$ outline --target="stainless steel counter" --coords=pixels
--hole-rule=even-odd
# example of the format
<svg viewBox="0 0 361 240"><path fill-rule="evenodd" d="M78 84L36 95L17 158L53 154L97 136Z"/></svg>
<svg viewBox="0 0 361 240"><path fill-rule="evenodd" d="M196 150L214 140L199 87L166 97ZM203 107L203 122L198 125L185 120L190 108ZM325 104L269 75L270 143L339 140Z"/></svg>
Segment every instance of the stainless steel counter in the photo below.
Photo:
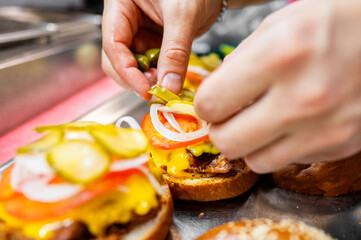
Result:
<svg viewBox="0 0 361 240"><path fill-rule="evenodd" d="M68 14L41 10L12 7L0 8L0 22L2 19L0 31L0 136L15 127L50 107L93 82L100 79L104 74L101 69L100 59L101 45L100 16L87 14Z"/></svg>

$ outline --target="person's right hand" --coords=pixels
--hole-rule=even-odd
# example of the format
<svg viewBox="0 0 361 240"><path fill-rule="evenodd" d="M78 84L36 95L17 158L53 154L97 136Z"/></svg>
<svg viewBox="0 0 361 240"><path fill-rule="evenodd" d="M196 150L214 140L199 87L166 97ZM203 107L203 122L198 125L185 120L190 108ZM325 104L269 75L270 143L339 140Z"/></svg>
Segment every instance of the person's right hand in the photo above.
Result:
<svg viewBox="0 0 361 240"><path fill-rule="evenodd" d="M117 0L105 0L105 5L103 17L103 47L102 62L103 68L106 73L120 84L133 90L145 99L149 101L150 95L148 92L153 84L157 82L162 86L176 93L180 92L186 72L192 43L193 39L206 31L216 20L221 8L221 0L199 0L195 1L173 0L135 0L131 1ZM161 51L157 66L157 70L151 69L147 72L143 74L137 67L137 63L131 51L144 53L147 49L161 47Z"/></svg>

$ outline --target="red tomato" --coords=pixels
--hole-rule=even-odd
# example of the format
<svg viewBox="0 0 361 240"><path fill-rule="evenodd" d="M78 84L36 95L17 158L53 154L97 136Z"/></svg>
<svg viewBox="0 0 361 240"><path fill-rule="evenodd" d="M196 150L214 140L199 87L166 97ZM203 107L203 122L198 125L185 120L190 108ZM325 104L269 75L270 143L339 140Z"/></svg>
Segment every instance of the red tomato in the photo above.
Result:
<svg viewBox="0 0 361 240"><path fill-rule="evenodd" d="M188 70L186 74L186 78L194 82L199 84L203 81L204 77L203 75L202 77L202 75Z"/></svg>
<svg viewBox="0 0 361 240"><path fill-rule="evenodd" d="M101 178L88 185L80 192L76 195L67 199L52 203L45 203L33 201L26 198L23 194L17 193L8 201L4 202L6 211L10 214L22 220L27 221L43 220L62 215L98 196L108 193L112 191L124 183L127 178L134 174L144 174L138 169L136 168L118 172L110 172Z"/></svg>
<svg viewBox="0 0 361 240"><path fill-rule="evenodd" d="M0 184L0 201L6 200L14 196L15 195L15 191L11 188L11 174L12 166L11 168L7 168L2 174L2 178Z"/></svg>
<svg viewBox="0 0 361 240"><path fill-rule="evenodd" d="M165 149L166 150L180 148L189 146L199 142L206 141L209 139L208 135L204 136L200 138L191 140L186 142L179 142L170 140L160 135L154 127L151 121L149 112L144 118L141 125L142 129L149 140L151 145L161 149ZM197 120L193 117L188 115L180 114L174 114L175 118L181 127L185 132L191 132L196 130L199 128ZM162 114L158 114L159 119L164 125L164 126L173 131L176 131L167 121Z"/></svg>

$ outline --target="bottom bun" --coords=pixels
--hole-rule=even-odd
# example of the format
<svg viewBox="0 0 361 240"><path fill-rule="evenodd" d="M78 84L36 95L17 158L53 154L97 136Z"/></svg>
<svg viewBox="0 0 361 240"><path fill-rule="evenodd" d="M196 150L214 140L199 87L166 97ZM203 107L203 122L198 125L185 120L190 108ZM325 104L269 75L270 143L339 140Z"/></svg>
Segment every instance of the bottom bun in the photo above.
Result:
<svg viewBox="0 0 361 240"><path fill-rule="evenodd" d="M236 175L225 177L191 178L176 178L171 176L167 174L163 174L163 178L168 185L174 198L178 199L196 201L213 201L231 198L239 195L247 191L254 185L258 178L257 174L250 171L243 173L237 173Z"/></svg>
<svg viewBox="0 0 361 240"><path fill-rule="evenodd" d="M302 222L297 222L289 220L283 220L279 222L274 222L269 219L259 219L249 220L248 219L238 222L232 222L224 224L212 229L195 240L216 240L220 239L235 240L292 240L296 239L303 240L335 240L323 231L314 227L309 226Z"/></svg>
<svg viewBox="0 0 361 240"><path fill-rule="evenodd" d="M272 177L275 184L279 187L299 193L315 195L336 196L358 191L361 191L361 152L353 156L342 160L328 162L316 163L304 165L296 164L291 165L279 171L272 173Z"/></svg>
<svg viewBox="0 0 361 240"><path fill-rule="evenodd" d="M168 186L162 186L164 193L161 199L161 204L162 206L156 217L147 222L136 227L130 232L120 238L123 240L160 240L165 239L168 233L170 227L172 223L173 211L173 200L170 192ZM109 240L115 240L113 237Z"/></svg>

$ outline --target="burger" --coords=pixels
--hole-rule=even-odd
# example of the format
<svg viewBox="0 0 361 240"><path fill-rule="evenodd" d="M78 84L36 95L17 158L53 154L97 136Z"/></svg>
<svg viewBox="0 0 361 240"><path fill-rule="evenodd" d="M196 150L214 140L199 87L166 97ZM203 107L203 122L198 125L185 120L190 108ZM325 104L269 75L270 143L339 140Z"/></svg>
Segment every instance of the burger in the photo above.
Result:
<svg viewBox="0 0 361 240"><path fill-rule="evenodd" d="M275 222L269 219L257 219L249 220L248 219L238 222L230 222L214 228L195 240L216 240L220 239L225 240L292 240L296 239L309 240L334 240L334 239L321 230L310 226L302 222L298 222L289 220L284 220L277 222Z"/></svg>
<svg viewBox="0 0 361 240"><path fill-rule="evenodd" d="M198 118L194 110L192 99L189 93L183 91L179 96L172 93L155 85L150 92L157 97L157 100L150 105L150 113L145 116L142 122L142 128L150 143L150 164L156 166L150 171L168 184L174 198L186 200L203 201L212 201L234 197L239 195L251 188L258 179L258 175L254 173L250 170L242 159L231 160L224 157L209 140L208 134L210 125L206 122Z"/></svg>
<svg viewBox="0 0 361 240"><path fill-rule="evenodd" d="M141 130L121 128L110 125L105 126L94 122L73 122L64 125L39 127L38 131L46 134L43 138L19 149L15 157L12 166L3 172L0 184L0 239L32 240L39 239L66 240L80 239L84 240L91 239L164 239L172 222L173 202L168 188L159 184L155 178L148 172L148 142Z"/></svg>
<svg viewBox="0 0 361 240"><path fill-rule="evenodd" d="M336 196L355 192L361 190L361 152L349 157L335 161L323 162L308 164L294 164L276 172L272 173L272 177L275 184L280 187L289 190L299 193L313 195Z"/></svg>

